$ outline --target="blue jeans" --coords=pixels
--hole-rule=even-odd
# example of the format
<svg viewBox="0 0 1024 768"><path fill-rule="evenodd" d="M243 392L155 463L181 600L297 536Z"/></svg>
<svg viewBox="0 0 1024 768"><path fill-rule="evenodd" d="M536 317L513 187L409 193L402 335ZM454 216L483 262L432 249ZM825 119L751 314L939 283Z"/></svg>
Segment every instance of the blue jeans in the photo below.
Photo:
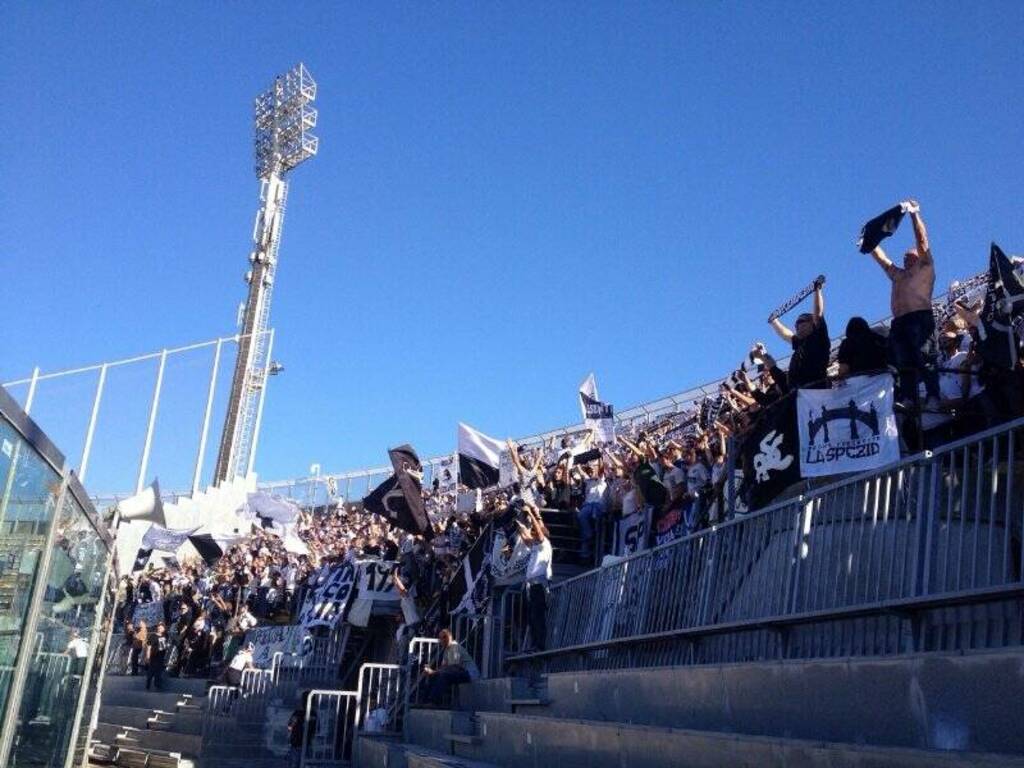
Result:
<svg viewBox="0 0 1024 768"><path fill-rule="evenodd" d="M590 502L582 505L577 514L581 538L580 553L582 557L590 557L593 553L594 523L603 517L605 511L602 503Z"/></svg>

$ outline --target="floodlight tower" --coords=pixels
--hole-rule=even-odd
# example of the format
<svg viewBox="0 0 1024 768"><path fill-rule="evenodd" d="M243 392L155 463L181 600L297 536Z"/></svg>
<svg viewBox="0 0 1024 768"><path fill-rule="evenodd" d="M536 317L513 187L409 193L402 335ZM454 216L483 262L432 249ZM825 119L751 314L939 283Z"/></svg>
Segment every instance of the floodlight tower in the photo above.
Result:
<svg viewBox="0 0 1024 768"><path fill-rule="evenodd" d="M271 87L256 98L254 106L255 130L255 170L261 186L261 204L255 221L249 271L244 275L249 287L242 315L239 347L214 475L215 482L246 475L252 471L268 375L273 372L271 361L273 331L268 328L273 286L287 197L287 173L317 153L318 139L308 132L316 126L317 112L311 105L316 96L316 84L302 63L276 77Z"/></svg>

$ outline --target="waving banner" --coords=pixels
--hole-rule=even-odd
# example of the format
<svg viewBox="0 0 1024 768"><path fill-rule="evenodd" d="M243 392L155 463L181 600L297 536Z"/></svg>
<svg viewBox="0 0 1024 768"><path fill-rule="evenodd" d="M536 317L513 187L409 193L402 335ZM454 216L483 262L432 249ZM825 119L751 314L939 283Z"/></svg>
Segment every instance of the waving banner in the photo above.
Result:
<svg viewBox="0 0 1024 768"><path fill-rule="evenodd" d="M585 424L593 434L596 442L601 443L610 443L615 441L615 430L613 406L600 400L598 395L595 376L592 372L581 384L579 388L580 405Z"/></svg>
<svg viewBox="0 0 1024 768"><path fill-rule="evenodd" d="M798 390L797 405L797 419L800 438L800 465L802 477L824 476L877 469L900 459L899 437L893 409L893 376L887 374L851 377L830 390Z"/></svg>

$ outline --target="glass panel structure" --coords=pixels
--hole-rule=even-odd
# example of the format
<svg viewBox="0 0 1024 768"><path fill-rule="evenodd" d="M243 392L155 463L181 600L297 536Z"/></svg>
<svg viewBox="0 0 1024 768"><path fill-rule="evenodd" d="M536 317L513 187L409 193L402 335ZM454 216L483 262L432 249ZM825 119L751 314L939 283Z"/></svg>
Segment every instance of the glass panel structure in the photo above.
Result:
<svg viewBox="0 0 1024 768"><path fill-rule="evenodd" d="M3 479L3 494L0 498L0 693L2 699L0 712L6 713L14 668L25 639L25 630L38 569L46 548L49 532L61 486L61 477L18 433L10 423L3 419L0 423L0 475ZM36 644L36 637L28 641Z"/></svg>
<svg viewBox="0 0 1024 768"><path fill-rule="evenodd" d="M61 768L72 763L72 744L81 723L94 660L104 658L95 652L104 642L105 595L111 561L111 540L74 475L64 471L64 457L0 387L0 715L0 765L13 767Z"/></svg>

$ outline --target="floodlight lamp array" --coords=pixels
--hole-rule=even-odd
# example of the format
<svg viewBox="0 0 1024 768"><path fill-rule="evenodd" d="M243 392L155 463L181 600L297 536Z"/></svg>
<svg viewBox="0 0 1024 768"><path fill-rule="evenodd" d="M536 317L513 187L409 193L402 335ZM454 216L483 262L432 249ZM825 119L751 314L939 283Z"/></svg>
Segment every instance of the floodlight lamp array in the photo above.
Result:
<svg viewBox="0 0 1024 768"><path fill-rule="evenodd" d="M317 153L318 139L309 132L317 125L317 110L309 105L316 99L316 84L302 63L287 72L276 77L272 86L256 98L254 106L255 130L254 141L256 174L260 178L268 178L273 172L285 173Z"/></svg>

